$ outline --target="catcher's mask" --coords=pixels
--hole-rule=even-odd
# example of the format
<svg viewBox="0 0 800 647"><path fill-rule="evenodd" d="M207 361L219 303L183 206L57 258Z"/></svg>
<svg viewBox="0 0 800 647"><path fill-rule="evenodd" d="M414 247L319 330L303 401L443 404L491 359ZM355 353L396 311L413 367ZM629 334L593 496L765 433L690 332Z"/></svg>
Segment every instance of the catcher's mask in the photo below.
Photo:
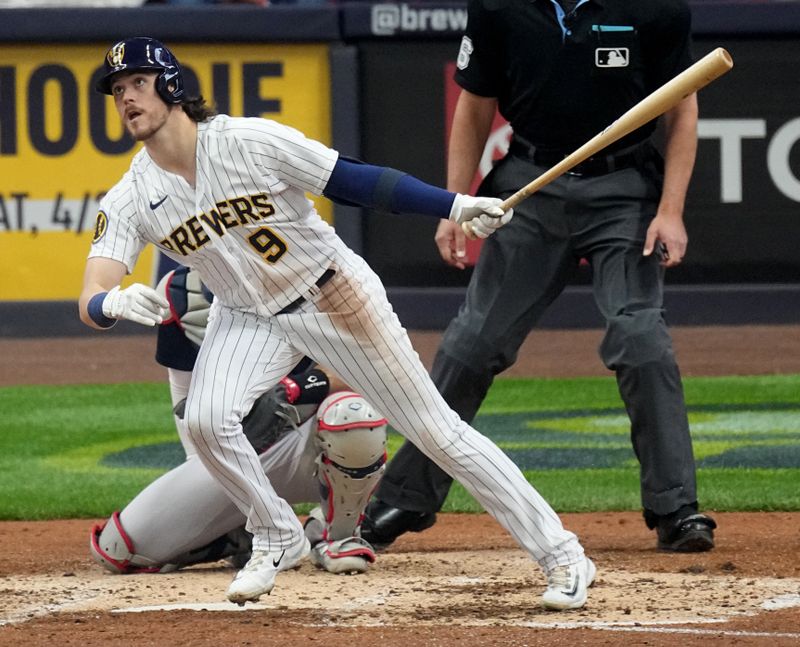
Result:
<svg viewBox="0 0 800 647"><path fill-rule="evenodd" d="M169 49L157 40L147 37L133 37L118 42L109 49L105 57L103 74L97 82L95 88L98 92L111 95L111 82L114 75L121 72L131 72L139 70L150 70L158 72L155 87L158 94L167 104L180 104L184 97L184 84L180 65Z"/></svg>

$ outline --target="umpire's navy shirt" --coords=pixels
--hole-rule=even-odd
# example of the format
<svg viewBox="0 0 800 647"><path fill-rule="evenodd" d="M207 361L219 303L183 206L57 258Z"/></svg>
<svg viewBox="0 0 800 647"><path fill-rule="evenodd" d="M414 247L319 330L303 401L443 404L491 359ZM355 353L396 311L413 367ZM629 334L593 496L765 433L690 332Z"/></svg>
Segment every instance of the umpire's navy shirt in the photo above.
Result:
<svg viewBox="0 0 800 647"><path fill-rule="evenodd" d="M686 0L584 0L566 17L556 0L470 0L468 24L458 57L455 79L465 90L480 96L497 98L500 112L510 122L514 132L538 147L569 153L596 135L631 107L691 64L691 15ZM644 140L655 130L655 123L651 122L608 148L616 150Z"/></svg>

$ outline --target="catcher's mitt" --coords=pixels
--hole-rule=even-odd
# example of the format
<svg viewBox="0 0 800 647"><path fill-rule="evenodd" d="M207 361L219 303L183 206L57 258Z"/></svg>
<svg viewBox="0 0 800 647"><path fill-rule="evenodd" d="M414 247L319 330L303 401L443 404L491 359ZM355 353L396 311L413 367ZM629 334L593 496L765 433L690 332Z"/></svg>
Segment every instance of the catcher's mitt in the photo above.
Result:
<svg viewBox="0 0 800 647"><path fill-rule="evenodd" d="M156 291L168 300L170 308L170 316L162 324L176 323L181 329L189 340L198 346L202 343L207 325L211 300L214 296L205 289L197 273L185 267L180 267L165 274L156 287Z"/></svg>
<svg viewBox="0 0 800 647"><path fill-rule="evenodd" d="M263 452L287 433L297 428L314 414L317 409L317 405L304 405L294 406L288 402L286 388L283 383L279 383L258 398L253 405L249 413L242 421L243 431L250 442L259 454Z"/></svg>

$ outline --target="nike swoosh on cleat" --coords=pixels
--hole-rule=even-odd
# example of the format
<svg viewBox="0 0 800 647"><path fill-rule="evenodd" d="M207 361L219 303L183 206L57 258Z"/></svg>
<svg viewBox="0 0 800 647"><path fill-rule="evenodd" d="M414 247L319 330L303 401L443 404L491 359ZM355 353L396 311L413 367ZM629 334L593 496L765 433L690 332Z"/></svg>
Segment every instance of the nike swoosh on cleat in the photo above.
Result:
<svg viewBox="0 0 800 647"><path fill-rule="evenodd" d="M154 210L166 201L168 196L163 197L160 201L154 203L150 201L150 206L151 210Z"/></svg>
<svg viewBox="0 0 800 647"><path fill-rule="evenodd" d="M574 597L577 592L578 589L580 584L580 575L578 575L575 580L574 586L573 586L572 590L568 591L563 591L563 593L571 597Z"/></svg>
<svg viewBox="0 0 800 647"><path fill-rule="evenodd" d="M278 568L284 556L286 551L284 550L283 550L280 556L277 560L273 559L273 567Z"/></svg>

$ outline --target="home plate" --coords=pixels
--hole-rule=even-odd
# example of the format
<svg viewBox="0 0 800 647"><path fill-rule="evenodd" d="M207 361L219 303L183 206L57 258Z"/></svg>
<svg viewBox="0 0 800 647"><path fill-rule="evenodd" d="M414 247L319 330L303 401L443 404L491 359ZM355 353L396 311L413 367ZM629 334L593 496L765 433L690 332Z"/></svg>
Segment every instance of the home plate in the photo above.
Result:
<svg viewBox="0 0 800 647"><path fill-rule="evenodd" d="M769 599L763 602L762 607L767 610L775 610L796 607L800 606L800 595L796 594L789 594Z"/></svg>
<svg viewBox="0 0 800 647"><path fill-rule="evenodd" d="M547 582L540 570L520 549L493 550L489 560L485 551L459 551L382 554L378 565L359 577L334 576L305 562L298 570L282 572L271 595L241 607L224 599L233 571L219 567L190 568L176 573L113 576L96 569L80 570L65 578L44 574L0 577L0 624L25 622L33 618L63 613L97 612L136 613L180 611L209 612L253 611L257 616L274 617L309 626L439 626L443 624L470 626L552 626L562 623L588 623L594 626L644 625L658 623L705 624L741 616L765 613L767 609L795 607L800 603L800 579L751 577L703 572L635 572L601 567L585 608L561 613L543 610L538 602Z"/></svg>

